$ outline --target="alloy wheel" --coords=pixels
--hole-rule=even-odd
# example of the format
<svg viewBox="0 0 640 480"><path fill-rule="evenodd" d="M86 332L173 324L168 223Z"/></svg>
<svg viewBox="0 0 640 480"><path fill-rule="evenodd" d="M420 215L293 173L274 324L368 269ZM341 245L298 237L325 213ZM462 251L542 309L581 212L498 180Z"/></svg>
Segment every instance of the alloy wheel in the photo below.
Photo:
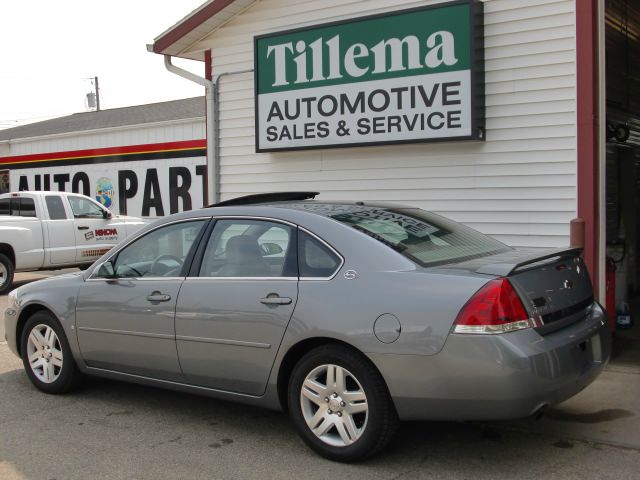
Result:
<svg viewBox="0 0 640 480"><path fill-rule="evenodd" d="M58 378L62 370L63 362L63 352L60 340L54 330L50 326L43 324L39 324L30 331L27 341L27 350L28 360L31 370L38 380L44 383L54 383Z"/></svg>
<svg viewBox="0 0 640 480"><path fill-rule="evenodd" d="M314 435L328 445L342 447L350 445L357 441L363 434L367 425L368 415L368 406L366 394L357 378L345 368L331 364L324 364L313 369L306 377L301 387L300 398L302 412L307 425Z"/></svg>

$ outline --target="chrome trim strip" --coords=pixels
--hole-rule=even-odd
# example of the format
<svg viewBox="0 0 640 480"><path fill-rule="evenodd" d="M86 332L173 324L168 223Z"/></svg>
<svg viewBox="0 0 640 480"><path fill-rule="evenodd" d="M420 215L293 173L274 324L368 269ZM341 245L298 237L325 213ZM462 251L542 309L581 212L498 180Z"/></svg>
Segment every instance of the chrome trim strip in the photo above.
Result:
<svg viewBox="0 0 640 480"><path fill-rule="evenodd" d="M270 277L216 277L209 276L205 277L186 277L185 281L193 281L191 280L200 281L297 281L299 277L280 277L276 276Z"/></svg>
<svg viewBox="0 0 640 480"><path fill-rule="evenodd" d="M175 280L183 281L186 277L181 276L179 277L129 277L107 278L88 278L85 282L110 282L114 283L122 281L139 281L143 282L148 281L177 281Z"/></svg>
<svg viewBox="0 0 640 480"><path fill-rule="evenodd" d="M78 327L78 330L92 332L104 333L109 334L114 334L134 336L154 338L175 340L175 335L163 334L147 333L143 332L129 331L110 329L97 328L89 327Z"/></svg>
<svg viewBox="0 0 640 480"><path fill-rule="evenodd" d="M114 376L120 376L145 380L156 383L158 383L186 387L199 390L212 392L249 398L253 399L257 399L261 397L247 394L211 388L185 383L159 379L138 375L121 372L113 370L99 368L87 366L87 370L95 372L102 372L105 374L110 374Z"/></svg>
<svg viewBox="0 0 640 480"><path fill-rule="evenodd" d="M196 342L217 344L238 346L258 348L265 349L271 349L271 344L255 342L240 341L227 339L208 338L202 337L186 336L180 335L176 335L176 340L179 340L191 342Z"/></svg>
<svg viewBox="0 0 640 480"><path fill-rule="evenodd" d="M532 319L527 319L496 325L455 325L453 333L458 334L480 334L484 335L491 334L501 334L531 328L534 324Z"/></svg>

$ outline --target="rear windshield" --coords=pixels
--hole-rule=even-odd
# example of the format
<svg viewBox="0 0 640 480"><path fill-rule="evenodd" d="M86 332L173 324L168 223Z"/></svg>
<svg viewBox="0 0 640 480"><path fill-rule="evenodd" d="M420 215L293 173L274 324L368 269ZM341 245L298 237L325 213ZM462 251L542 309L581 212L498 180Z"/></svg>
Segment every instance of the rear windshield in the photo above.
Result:
<svg viewBox="0 0 640 480"><path fill-rule="evenodd" d="M434 266L459 262L508 251L510 247L496 240L458 223L419 209L394 209L353 206L340 206L337 210L326 215L362 232L386 245L422 266Z"/></svg>

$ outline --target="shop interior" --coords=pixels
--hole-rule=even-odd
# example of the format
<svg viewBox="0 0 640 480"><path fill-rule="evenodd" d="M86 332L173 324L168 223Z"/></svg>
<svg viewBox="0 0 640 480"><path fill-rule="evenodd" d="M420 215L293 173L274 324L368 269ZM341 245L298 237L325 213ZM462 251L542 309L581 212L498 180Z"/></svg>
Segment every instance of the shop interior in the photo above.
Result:
<svg viewBox="0 0 640 480"><path fill-rule="evenodd" d="M607 294L606 307L615 322L614 353L633 357L633 362L640 363L640 156L640 0L605 0L606 84L606 212Z"/></svg>

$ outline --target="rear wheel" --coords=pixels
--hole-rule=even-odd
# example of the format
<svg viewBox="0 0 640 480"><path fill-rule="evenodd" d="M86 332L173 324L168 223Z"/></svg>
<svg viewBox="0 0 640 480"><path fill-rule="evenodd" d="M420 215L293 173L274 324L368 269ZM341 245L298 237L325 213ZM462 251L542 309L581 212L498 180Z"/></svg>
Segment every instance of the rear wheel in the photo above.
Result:
<svg viewBox="0 0 640 480"><path fill-rule="evenodd" d="M317 453L332 460L347 462L361 460L377 453L388 444L397 428L398 422L397 415L383 379L379 373L365 357L347 348L336 345L326 345L310 351L298 363L294 369L289 386L289 411L294 423L303 440Z"/></svg>
<svg viewBox="0 0 640 480"><path fill-rule="evenodd" d="M59 394L72 390L80 382L81 375L73 358L67 339L61 326L55 317L49 311L39 311L32 315L28 320L22 332L21 345L21 354L25 370L30 380L37 388L46 393Z"/></svg>
<svg viewBox="0 0 640 480"><path fill-rule="evenodd" d="M5 255L0 253L0 294L3 294L9 290L12 285L13 281L14 271L14 266L10 259Z"/></svg>

